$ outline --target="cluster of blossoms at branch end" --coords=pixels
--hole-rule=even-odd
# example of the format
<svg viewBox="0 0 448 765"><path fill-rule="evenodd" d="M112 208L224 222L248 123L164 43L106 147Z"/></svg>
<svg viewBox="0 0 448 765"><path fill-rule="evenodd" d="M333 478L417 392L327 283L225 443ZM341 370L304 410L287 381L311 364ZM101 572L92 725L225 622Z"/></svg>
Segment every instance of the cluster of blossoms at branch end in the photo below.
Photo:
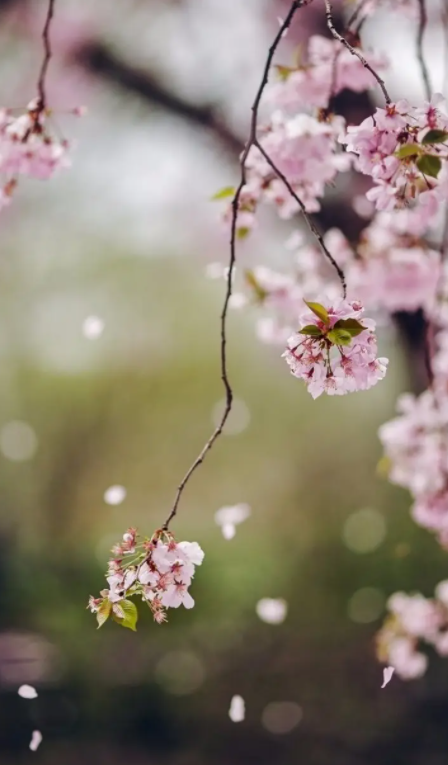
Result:
<svg viewBox="0 0 448 765"><path fill-rule="evenodd" d="M341 395L359 390L366 390L374 385L385 376L388 360L384 358L377 358L377 344L374 332L375 324L371 319L364 318L362 322L363 306L358 302L349 302L344 300L333 306L325 307L319 303L307 302L309 310L300 317L300 329L288 339L286 350L283 355L287 362L293 375L304 381L312 397L316 398L325 392L331 395Z"/></svg>
<svg viewBox="0 0 448 765"><path fill-rule="evenodd" d="M100 598L90 597L88 607L96 614L99 628L111 617L122 626L135 630L138 617L137 607L131 598L135 596L147 604L156 622L161 624L167 620L166 609L177 608L181 605L190 610L195 604L189 590L195 571L195 567L202 564L204 553L197 542L176 542L170 531L159 530L139 544L136 528L129 528L125 533L121 542L112 548L113 557L109 562L106 577L109 587L101 591Z"/></svg>
<svg viewBox="0 0 448 765"><path fill-rule="evenodd" d="M429 600L420 594L407 595L401 592L395 593L388 601L389 615L377 637L377 646L378 656L381 661L393 666L398 676L407 680L422 676L427 669L428 656L420 650L425 644L433 647L440 656L448 657L448 581L443 581L436 587L435 598Z"/></svg>
<svg viewBox="0 0 448 765"><path fill-rule="evenodd" d="M36 98L29 103L24 113L16 118L9 109L0 109L0 175L4 178L0 192L0 210L9 203L21 175L41 180L48 180L58 169L70 166L69 154L69 143L64 139L59 137L51 127L51 121L52 111L42 107L40 99ZM74 108L71 113L80 117L85 111L81 108Z"/></svg>

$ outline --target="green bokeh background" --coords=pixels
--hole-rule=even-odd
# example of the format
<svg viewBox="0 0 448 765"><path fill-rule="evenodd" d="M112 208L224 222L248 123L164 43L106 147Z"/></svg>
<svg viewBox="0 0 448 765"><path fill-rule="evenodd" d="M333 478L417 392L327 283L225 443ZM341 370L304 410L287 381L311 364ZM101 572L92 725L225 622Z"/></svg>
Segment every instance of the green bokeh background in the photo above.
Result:
<svg viewBox="0 0 448 765"><path fill-rule="evenodd" d="M235 394L250 416L247 428L221 438L185 491L173 529L178 539L198 540L207 554L192 587L196 608L169 612L169 624L158 626L143 612L136 635L109 623L100 632L86 606L88 596L101 590L109 546L132 524L148 535L167 517L179 481L211 432L214 408L223 398L219 366L219 316L224 284L204 278L204 263L226 254L226 241L208 241L204 232L191 244L214 187L211 182L191 224L188 247L169 244L177 209L167 206L167 242L136 246L130 218L111 212L107 230L97 222L105 203L97 188L81 190L82 173L74 169L48 189L29 182L6 213L0 273L0 428L15 419L30 424L39 442L32 460L12 461L0 452L0 763L12 765L37 761L46 765L102 764L253 765L446 765L448 754L448 668L434 656L427 676L411 684L395 679L381 691L382 671L374 656L374 635L382 620L381 609L363 622L353 620L349 602L357 591L373 587L384 600L399 588L431 595L436 583L447 576L446 555L430 535L410 520L408 493L391 486L376 473L381 452L376 429L392 416L397 394L412 387L411 375L393 327L380 330L381 353L392 358L387 379L368 393L313 401L286 368L277 348L263 347L254 336L255 311L231 313L229 321L229 370ZM380 546L360 555L343 542L346 519L364 507L382 515L387 532ZM119 123L126 108L130 125L150 117L120 92L96 93L105 131L113 129L111 114L118 111L118 149L127 142L129 125ZM297 703L304 713L300 724L287 734L271 734L261 722L266 704L284 701ZM253 512L231 541L224 540L213 518L220 506L248 502ZM263 597L285 598L289 614L281 626L265 624L256 616L256 603ZM92 312L105 318L104 334L93 342L82 336L82 321ZM227 715L232 695L243 695L247 712L245 722L233 724ZM113 483L127 487L126 501L115 508L104 503L104 491ZM78 150L81 169L90 161L88 120ZM29 682L38 688L39 697L31 702L17 697L18 685ZM5 73L22 58L8 48L0 62ZM27 748L33 729L41 729L44 739L36 754ZM223 163L221 186L234 171ZM83 219L76 225L77 205L84 205ZM203 141L205 162L211 150L204 136ZM92 214L86 226L85 195ZM24 70L32 83L33 66Z"/></svg>

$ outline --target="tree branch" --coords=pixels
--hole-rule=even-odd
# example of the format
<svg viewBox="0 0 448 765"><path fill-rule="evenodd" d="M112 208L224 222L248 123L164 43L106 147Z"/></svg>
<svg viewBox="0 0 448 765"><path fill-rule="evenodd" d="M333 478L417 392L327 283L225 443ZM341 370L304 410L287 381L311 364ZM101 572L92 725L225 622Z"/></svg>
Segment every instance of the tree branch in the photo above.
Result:
<svg viewBox="0 0 448 765"><path fill-rule="evenodd" d="M46 100L45 83L48 67L51 59L52 53L50 41L50 27L54 14L55 0L49 0L47 13L42 35L44 50L44 57L40 71L37 84L39 99L39 110L42 111L46 108Z"/></svg>
<svg viewBox="0 0 448 765"><path fill-rule="evenodd" d="M258 112L262 96L267 83L270 69L276 51L285 33L291 24L297 10L305 4L307 0L294 0L269 50L262 76L261 81L251 108L252 114L249 137L240 159L240 167L241 171L240 180L232 201L232 211L230 245L230 254L224 302L221 314L221 378L225 389L226 399L225 407L220 422L187 472L179 485L171 511L164 524L163 529L168 529L170 523L176 514L180 499L191 476L203 461L206 455L222 432L232 407L233 393L228 374L227 363L227 315L229 302L232 292L232 283L233 273L236 257L236 243L237 221L241 194L246 183L246 162L250 149L257 144L257 132Z"/></svg>
<svg viewBox="0 0 448 765"><path fill-rule="evenodd" d="M359 51L358 51L335 29L333 21L331 0L324 0L326 13L327 26L333 37L348 49L352 55L356 56L365 68L369 71L379 84L384 96L387 105L391 104L391 99L389 95L384 82L380 76L377 73L369 64Z"/></svg>
<svg viewBox="0 0 448 765"><path fill-rule="evenodd" d="M419 23L417 37L417 57L420 67L426 98L428 101L431 99L432 91L430 79L423 52L423 40L427 22L427 17L425 0L418 0L419 8Z"/></svg>
<svg viewBox="0 0 448 765"><path fill-rule="evenodd" d="M195 125L199 125L213 132L221 141L226 148L234 154L241 151L242 142L223 122L217 115L215 109L211 106L197 106L185 100L169 91L148 73L133 67L125 63L102 43L93 41L80 48L75 55L75 60L91 73L117 85L163 108Z"/></svg>

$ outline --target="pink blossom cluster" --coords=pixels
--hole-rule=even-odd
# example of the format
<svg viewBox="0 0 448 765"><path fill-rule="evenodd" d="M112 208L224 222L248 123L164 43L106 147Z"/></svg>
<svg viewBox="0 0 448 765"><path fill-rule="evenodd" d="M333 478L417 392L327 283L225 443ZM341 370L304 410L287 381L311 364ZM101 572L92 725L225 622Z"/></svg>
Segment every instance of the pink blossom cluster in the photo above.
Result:
<svg viewBox="0 0 448 765"><path fill-rule="evenodd" d="M177 608L181 605L188 609L194 607L194 601L189 591L195 571L195 567L202 564L204 553L197 542L176 542L172 534L165 530L156 531L150 539L145 539L141 544L137 543L137 530L131 527L123 536L122 541L111 549L114 556L109 562L106 578L110 588L101 591L100 598L89 597L89 607L91 612L95 613L100 627L110 616L121 625L135 630L138 615L135 603L129 599L135 596L140 597L149 607L156 622L163 623L167 620L166 608Z"/></svg>
<svg viewBox="0 0 448 765"><path fill-rule="evenodd" d="M320 200L325 192L325 186L334 180L336 173L350 169L351 159L346 153L339 151L338 140L343 133L345 123L342 117L334 116L324 119L302 113L291 117L279 111L273 114L269 125L261 130L260 144L278 169L287 179L302 201L308 213L320 210ZM246 192L250 192L257 202L262 200L276 205L281 218L291 218L298 210L297 203L258 148L254 146L250 150L247 162L248 180Z"/></svg>
<svg viewBox="0 0 448 765"><path fill-rule="evenodd" d="M355 166L361 173L371 176L375 185L367 193L367 199L375 203L377 210L391 210L421 200L420 215L424 213L426 224L431 223L448 198L448 175L446 164L448 157L448 117L441 109L446 105L443 96L436 94L421 107L413 107L404 99L376 110L373 116L366 118L360 125L348 126L342 141L350 152L356 156Z"/></svg>
<svg viewBox="0 0 448 765"><path fill-rule="evenodd" d="M308 109L313 108L326 109L329 105L331 98L345 89L361 92L377 85L376 80L360 60L336 40L318 35L314 35L309 38L306 54L292 67L278 66L277 71L279 81L273 84L268 93L269 99L277 106L288 111L296 111L300 108ZM363 55L372 68L380 73L386 70L389 64L388 59L382 54L363 51Z"/></svg>
<svg viewBox="0 0 448 765"><path fill-rule="evenodd" d="M440 254L438 250L428 245L424 239L403 231L397 216L393 213L378 213L362 232L355 252L347 267L346 272L349 294L356 294L369 310L381 310L391 313L398 311L415 311L421 308L428 312L433 309L440 272Z"/></svg>
<svg viewBox="0 0 448 765"><path fill-rule="evenodd" d="M316 35L311 37L305 58L292 67L276 66L277 80L268 90L269 101L275 108L266 124L259 127L259 142L276 167L286 178L303 203L307 212L320 211L320 200L324 195L326 186L334 181L337 173L349 170L352 164L352 157L340 149L345 133L345 122L342 116L334 115L327 109L333 96L345 88L360 92L376 84L376 80L357 58L335 40ZM258 204L263 201L275 204L281 218L289 218L298 212L297 203L257 146L253 145L246 160L247 180L240 197L237 230L239 237L245 237L255 225L255 214ZM383 55L364 53L370 64L382 72L389 64ZM229 206L224 217L227 222L231 221L232 211ZM216 198L225 198L226 192L217 193Z"/></svg>
<svg viewBox="0 0 448 765"><path fill-rule="evenodd" d="M408 489L413 496L412 516L417 523L437 533L441 544L448 546L448 399L440 395L437 389L429 389L417 397L407 393L398 399L398 410L401 415L380 427L379 436L384 448L389 470L389 478L392 482Z"/></svg>
<svg viewBox="0 0 448 765"><path fill-rule="evenodd" d="M448 326L448 309L444 308L448 301L441 300L441 291L446 284L448 298L448 275L443 279L440 264L440 252L423 238L406 231L406 220L399 211L377 213L370 224L364 229L355 245L350 244L339 229L329 229L324 236L324 244L344 271L350 299L357 297L369 311L380 311L389 314L399 311L415 311L422 308L429 317L437 316L439 321ZM301 312L302 300L317 294L324 294L333 301L340 293L340 284L334 270L323 257L317 246L306 243L300 234L296 233L288 240L287 249L293 252L293 262L289 271L285 274L263 266L256 266L246 273L246 290L263 310L263 317L258 320L257 333L262 342L283 343L291 334Z"/></svg>
<svg viewBox="0 0 448 765"><path fill-rule="evenodd" d="M0 110L0 172L6 179L0 192L0 209L9 203L11 196L16 185L18 176L25 175L42 180L49 179L57 169L69 166L67 141L59 139L49 128L49 112L39 106L38 100L33 100L28 106L25 112L20 117L14 117L10 111L6 109ZM79 114L79 109L73 112Z"/></svg>
<svg viewBox="0 0 448 765"><path fill-rule="evenodd" d="M310 300L317 294L325 294L330 301L338 301L340 294L340 284L331 265L322 257L322 253L318 246L307 243L300 231L295 231L284 245L292 257L292 264L289 273L283 273L261 265L245 271L244 295L248 295L247 301L256 304L262 311L262 315L257 321L257 335L263 343L284 345L297 326L303 310L303 300ZM336 259L340 265L346 266L346 257L353 258L353 251L339 230L333 228L325 234L324 241L328 249L336 254Z"/></svg>
<svg viewBox="0 0 448 765"><path fill-rule="evenodd" d="M389 615L377 636L377 647L378 659L394 668L397 675L406 680L417 678L425 673L428 663L428 656L420 650L424 644L431 645L441 656L448 657L448 581L443 581L437 586L434 599L428 599L420 594L409 595L399 592L392 595L388 602Z"/></svg>
<svg viewBox="0 0 448 765"><path fill-rule="evenodd" d="M340 395L370 388L385 376L388 362L387 358L377 358L377 343L374 331L375 323L370 319L365 318L361 321L364 311L360 302L348 302L344 300L334 306L326 307L318 303L306 303L311 310L300 315L298 332L289 338L286 350L283 355L293 375L304 381L312 397L316 398L325 392L331 395Z"/></svg>

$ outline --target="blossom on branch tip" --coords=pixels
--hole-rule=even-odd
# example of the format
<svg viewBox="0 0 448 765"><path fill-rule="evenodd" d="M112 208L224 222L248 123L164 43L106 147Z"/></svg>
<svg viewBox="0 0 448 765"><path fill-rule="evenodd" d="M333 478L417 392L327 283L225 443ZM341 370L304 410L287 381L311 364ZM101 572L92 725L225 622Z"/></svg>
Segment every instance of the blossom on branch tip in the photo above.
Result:
<svg viewBox="0 0 448 765"><path fill-rule="evenodd" d="M355 168L373 179L375 185L366 194L368 200L374 202L377 209L388 211L418 202L420 196L430 198L422 209L427 216L426 225L432 221L440 206L446 204L448 197L448 115L441 109L445 107L445 99L439 94L435 94L430 101L419 107L412 106L404 99L377 109L373 116L367 118L359 125L349 125L341 141L355 157Z"/></svg>
<svg viewBox="0 0 448 765"><path fill-rule="evenodd" d="M364 309L360 302L343 300L333 306L326 307L319 303L307 302L310 311L301 315L299 330L289 338L286 351L282 354L289 366L292 374L305 382L312 397L316 398L325 392L331 395L342 395L350 392L369 389L385 376L388 362L387 358L377 358L377 345L374 331L375 323L370 319L362 318Z"/></svg>
<svg viewBox="0 0 448 765"><path fill-rule="evenodd" d="M0 174L6 178L5 182L0 190L0 210L8 204L16 186L18 177L24 175L41 180L48 180L58 169L67 167L71 164L68 156L69 144L65 139L61 139L51 127L51 110L43 107L39 99L35 99L30 102L22 115L14 117L10 109L0 109ZM82 111L72 110L72 113L81 116Z"/></svg>
<svg viewBox="0 0 448 765"><path fill-rule="evenodd" d="M163 623L166 619L166 608L177 608L181 605L188 609L194 607L194 601L188 591L195 573L195 567L202 564L204 553L197 542L176 542L172 534L165 530L156 531L151 538L139 543L136 529L130 528L123 536L123 541L111 548L115 557L110 560L106 577L109 588L102 591L100 598L90 597L88 605L92 613L96 614L99 627L110 617L123 626L135 630L138 614L135 603L130 599L134 596L140 597L149 607L156 623ZM133 554L131 563L123 558L127 554Z"/></svg>
<svg viewBox="0 0 448 765"><path fill-rule="evenodd" d="M434 599L429 599L420 594L409 595L399 592L392 595L388 602L389 613L377 637L377 648L378 658L392 668L399 677L406 680L417 678L424 674L428 665L428 656L420 650L424 644L430 645L442 656L448 656L448 607L447 598L448 582L444 581L436 587Z"/></svg>

